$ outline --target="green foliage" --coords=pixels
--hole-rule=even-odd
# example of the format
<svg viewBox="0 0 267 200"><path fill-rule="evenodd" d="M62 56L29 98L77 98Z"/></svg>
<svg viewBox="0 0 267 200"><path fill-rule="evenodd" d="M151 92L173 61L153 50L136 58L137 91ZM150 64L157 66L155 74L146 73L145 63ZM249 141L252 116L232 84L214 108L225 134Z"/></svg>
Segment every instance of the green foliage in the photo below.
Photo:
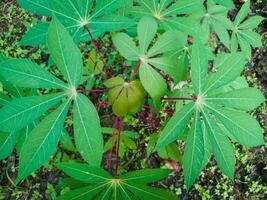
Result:
<svg viewBox="0 0 267 200"><path fill-rule="evenodd" d="M161 189L156 189L152 187L145 185L147 184L159 181L165 177L170 173L170 170L156 169L148 169L137 171L130 172L119 177L115 178L111 176L105 171L99 168L91 167L89 165L76 163L61 163L56 166L62 170L66 173L73 178L77 180L88 184L89 185L69 192L65 194L58 198L59 200L76 199L130 199L141 198L145 200L148 200L152 198L156 200L171 199L177 199L175 196Z"/></svg>
<svg viewBox="0 0 267 200"><path fill-rule="evenodd" d="M250 59L251 57L251 46L254 47L261 47L262 45L261 36L257 33L253 31L252 30L252 29L257 28L264 18L257 16L251 17L246 20L245 20L250 10L250 0L249 0L244 3L242 7L238 13L233 23L234 27L231 40L231 51L237 51L238 45L239 44L241 50L246 56L246 58Z"/></svg>
<svg viewBox="0 0 267 200"><path fill-rule="evenodd" d="M187 189L189 189L206 165L213 153L222 172L232 179L234 178L235 152L232 142L236 142L246 147L253 147L264 144L263 131L256 119L247 113L258 107L265 99L258 89L249 87L247 82L240 76L251 54L251 47L261 47L261 36L253 31L264 18L256 16L246 19L250 9L250 0L243 4L233 23L227 16L229 9L235 8L233 1L204 0L137 0L69 0L64 2L56 0L17 0L21 7L35 14L48 17L52 20L38 22L22 39L20 45L34 46L46 43L50 55L49 68L26 59L8 59L0 54L0 80L1 84L0 99L0 160L8 157L16 146L19 160L17 184L49 161L56 151L61 138L63 149L74 152L77 150L87 165L74 162L56 164L62 170L72 178L65 180L70 186L77 182L80 187L63 195L57 199L176 199L178 198L164 190L146 185L165 179L171 170L157 169L146 169L120 174L116 169L114 177L103 169L102 156L116 143L119 156L123 159L125 150L139 150L134 139L143 139L139 133L124 131L119 131L101 128L100 118L89 93L97 81L108 89L108 96L103 95L103 99L108 98L114 114L120 118L138 112L143 102L152 102L157 105L165 95L177 100L176 111L160 132L150 135L147 151L149 155L155 150L163 159L170 159L182 164ZM120 54L108 53L102 57L98 42L92 39L111 31L113 45ZM96 49L89 52L90 58L84 59L78 46L82 40L87 43L90 39ZM110 62L116 74L109 74L112 77L104 82L97 75L104 75L108 67L105 62L109 57L117 62ZM126 60L132 69L131 76L126 72L123 76L119 67ZM177 140L185 140L184 153L181 160L180 151L176 144ZM75 148L71 137L64 129L65 124L68 128L73 124L73 135L75 142ZM225 52L215 53L214 48L219 42L225 46ZM109 133L105 144L102 132ZM144 98L147 92L152 99Z"/></svg>
<svg viewBox="0 0 267 200"><path fill-rule="evenodd" d="M190 117L194 109L194 121L191 126L191 130L187 138L183 164L187 188L189 188L202 169L203 161L206 165L206 159L209 159L211 153L204 150L208 147L204 145L204 140L210 140L205 144L210 144L212 150L221 169L228 177L233 178L234 174L234 167L235 161L234 154L234 150L228 137L248 147L256 146L264 144L262 130L254 118L243 112L236 110L227 109L227 105L232 108L244 110L244 108L253 109L261 104L265 99L258 90L254 89L252 93L250 88L241 89L244 91L243 96L254 99L246 106L241 106L243 98L232 98L227 101L217 101L213 99L209 100L210 98L209 94L213 91L226 85L237 78L241 73L245 63L245 55L240 53L233 53L226 56L219 66L215 66L217 72L212 72L207 76L207 68L208 66L207 59L203 59L206 55L199 55L203 48L199 41L195 41L193 45L192 54L192 65L191 76L196 97L193 103L189 103L174 115L162 132L158 140L157 149L170 143L179 138L184 131L186 126L189 121ZM240 90L235 93L234 89L233 91L224 93L217 93L223 100L226 93L226 99L229 98L228 93L237 94ZM202 121L199 115L199 113L203 117Z"/></svg>
<svg viewBox="0 0 267 200"><path fill-rule="evenodd" d="M55 17L49 28L48 39L48 45L53 59L63 74L68 83L67 85L37 65L28 61L22 60L7 60L0 63L1 75L11 83L26 88L56 88L63 89L64 91L42 96L37 96L25 97L13 100L6 104L0 111L0 115L3 115L0 123L3 124L1 131L10 132L10 139L14 131L18 131L36 120L38 121L49 108L56 105L61 104L54 112L48 114L32 131L22 146L20 154L19 173L16 181L19 182L34 171L47 162L56 150L59 141L66 116L71 102L75 101L74 114L74 120L76 144L78 149L85 160L89 161L91 165L99 166L101 160L103 149L102 135L99 121L94 106L90 105L91 102L78 93L76 89L80 82L82 74L82 58L80 52L65 29ZM9 76L12 69L15 76ZM95 155L99 155L91 157L93 150ZM86 137L86 140L81 139L81 137ZM90 119L94 117L94 122ZM95 131L90 132L90 128ZM69 48L61 48L67 46Z"/></svg>
<svg viewBox="0 0 267 200"><path fill-rule="evenodd" d="M143 17L138 24L137 31L138 29L139 49L133 41L127 34L123 33L118 33L113 37L113 41L116 47L121 54L127 59L132 61L136 61L140 62L140 80L143 85L145 89L150 95L153 99L158 100L162 97L165 92L167 88L166 82L162 76L158 73L157 69L162 71L168 74L174 78L178 76L175 75L175 64L170 57L160 55L180 48L184 45L186 41L186 36L176 31L168 31L159 37L156 43L148 50L148 48L150 45L157 32L158 26L155 20L151 17Z"/></svg>
<svg viewBox="0 0 267 200"><path fill-rule="evenodd" d="M35 1L31 0L17 0L20 6L28 11L38 15L49 17L53 17L54 14L59 20L66 28L74 39L77 42L84 39L84 26L88 25L92 31L93 35L98 35L107 31L111 31L118 30L122 28L129 27L133 25L132 21L128 18L113 13L119 8L124 7L124 0L106 0L98 1L96 7L92 8L93 0L70 0L63 3L57 0L39 0ZM37 45L42 44L45 40L46 42L47 28L45 25L37 25L32 28L22 40L21 45ZM30 37L33 36L34 38Z"/></svg>

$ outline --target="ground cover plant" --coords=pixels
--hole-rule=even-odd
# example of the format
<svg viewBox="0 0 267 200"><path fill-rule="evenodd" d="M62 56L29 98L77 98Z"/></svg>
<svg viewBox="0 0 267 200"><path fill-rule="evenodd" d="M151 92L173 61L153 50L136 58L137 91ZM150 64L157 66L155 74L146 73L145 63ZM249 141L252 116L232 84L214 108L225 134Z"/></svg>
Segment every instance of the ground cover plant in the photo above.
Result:
<svg viewBox="0 0 267 200"><path fill-rule="evenodd" d="M18 0L17 3L25 10L44 17L23 36L20 42L20 46L37 46L50 56L46 66L40 65L28 59L1 57L0 68L0 78L3 90L0 94L0 159L5 159L15 151L19 158L18 170L14 185L20 185L30 175L48 162L58 149L59 141L66 150L75 152L77 157L52 164L70 177L62 180L71 190L59 196L58 199L178 199L176 195L166 190L151 187L173 172L168 169L141 169L125 170L120 164L128 150L139 150L133 139L140 137L140 131L123 130L124 124L130 117L141 115L144 109L152 109L158 114L165 113L167 120L161 124L156 124L157 133L150 137L147 146L147 155L157 152L162 158L172 160L171 164L175 165L175 161L182 165L186 189L190 189L213 155L222 173L234 181L235 159L235 149L233 144L240 144L248 148L264 145L263 129L257 121L250 113L266 100L259 90L249 86L241 74L251 58L251 47L262 47L261 36L253 30L265 19L259 16L248 17L251 1L245 2L233 20L228 17L228 12L236 7L232 1L199 0L189 1L182 0L174 1L141 1L114 0L110 1L72 0L64 2L56 0L44 1ZM108 35L115 50L109 57L101 51L102 47L98 41L104 35ZM103 106L110 115L116 116L112 127L103 127L99 110ZM185 141L183 157L176 143L181 140ZM215 43L223 46L220 50L215 49Z"/></svg>

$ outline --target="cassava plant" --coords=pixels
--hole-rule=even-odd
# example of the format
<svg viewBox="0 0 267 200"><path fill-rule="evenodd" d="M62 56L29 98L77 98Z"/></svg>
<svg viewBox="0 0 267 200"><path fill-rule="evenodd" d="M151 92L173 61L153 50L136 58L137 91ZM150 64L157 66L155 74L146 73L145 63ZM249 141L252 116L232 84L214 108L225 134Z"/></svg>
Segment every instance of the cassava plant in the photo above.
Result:
<svg viewBox="0 0 267 200"><path fill-rule="evenodd" d="M223 1L217 0L98 0L17 0L18 4L27 11L47 18L31 28L21 40L20 46L37 46L50 55L49 66L39 65L27 59L0 57L0 81L4 89L0 94L0 160L8 157L15 148L19 158L18 172L16 185L49 161L56 151L59 142L67 139L65 128L73 126L75 146L70 148L78 151L82 158L69 162L55 163L55 166L72 178L63 179L69 184L71 190L57 199L149 199L178 199L173 193L147 185L161 180L172 172L167 169L143 169L131 172L120 173L120 158L123 159L122 147L137 148L134 139L139 138L138 133L123 131L123 121L125 116L133 116L144 108L154 109L150 106L176 102L176 112L163 110L171 116L154 138L154 142L149 143L149 153L156 152L179 151L175 142L185 136L185 149L181 160L175 156L170 157L182 163L186 187L188 191L213 154L222 172L230 178L234 180L235 156L234 141L248 148L264 144L263 131L256 119L247 113L253 110L266 100L258 89L249 87L244 78L240 75L251 57L251 47L258 47L262 46L260 35L252 30L262 22L263 18L259 16L248 17L251 1L246 1L232 22L228 16L228 11L236 8L232 0ZM96 102L90 97L93 92L108 98L103 104L115 118L114 127L102 128L97 110L100 102ZM111 66L108 60L115 54L109 55L105 53L96 38L101 38L105 34L111 36L111 41L121 58ZM131 73L120 73L126 62L129 66ZM220 52L215 51L216 45L223 45L224 49ZM71 187L75 182L79 182L80 188ZM108 159L103 159L103 153L107 151ZM108 133L105 141L102 133ZM94 50L88 51L90 43ZM149 107L143 103L151 102ZM56 71L50 67L56 66Z"/></svg>

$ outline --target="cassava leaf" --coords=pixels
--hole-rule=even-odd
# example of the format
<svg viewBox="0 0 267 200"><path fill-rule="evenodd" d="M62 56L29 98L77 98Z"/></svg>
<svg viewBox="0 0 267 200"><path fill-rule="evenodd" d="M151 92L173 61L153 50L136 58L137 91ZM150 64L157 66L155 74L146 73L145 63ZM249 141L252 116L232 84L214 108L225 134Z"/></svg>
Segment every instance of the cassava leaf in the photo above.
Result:
<svg viewBox="0 0 267 200"><path fill-rule="evenodd" d="M253 147L258 146L264 144L263 134L263 131L256 119L245 113L235 110L224 108L210 106L208 107L211 111L222 123L229 132L231 134L232 138L236 140L243 145L247 147Z"/></svg>
<svg viewBox="0 0 267 200"><path fill-rule="evenodd" d="M86 161L92 166L100 166L102 158L103 150L103 146L102 131L100 125L100 121L96 110L94 106L88 98L82 94L78 94L75 101L73 114L74 116L73 122L74 124L74 129L75 143L78 150L81 154L85 161Z"/></svg>
<svg viewBox="0 0 267 200"><path fill-rule="evenodd" d="M40 44L44 44L46 41L47 34L49 26L49 23L43 22L41 22L36 25L30 28L30 29L22 38L19 44L22 46L35 46Z"/></svg>
<svg viewBox="0 0 267 200"><path fill-rule="evenodd" d="M239 25L247 16L250 10L250 0L247 0L242 6L237 15L234 22L235 25Z"/></svg>
<svg viewBox="0 0 267 200"><path fill-rule="evenodd" d="M208 92L220 87L232 81L238 77L244 68L245 62L245 57L243 54L239 53L234 53L226 59L222 65L218 70L218 71L213 74L209 75L206 85L204 87L204 93L208 93Z"/></svg>
<svg viewBox="0 0 267 200"><path fill-rule="evenodd" d="M254 109L258 107L264 101L264 97L258 89L254 88L242 88L244 89L235 90L223 93L221 93L218 95L211 96L205 99L208 103L209 102L223 105L224 106L241 110L249 111Z"/></svg>
<svg viewBox="0 0 267 200"><path fill-rule="evenodd" d="M10 102L0 110L0 130L6 132L13 131L17 131L23 128L27 125L40 117L43 113L56 104L62 100L66 95L65 93L60 93L56 94L52 94L48 95L40 96L25 97L13 100Z"/></svg>
<svg viewBox="0 0 267 200"><path fill-rule="evenodd" d="M11 98L7 95L1 92L0 93L0 106L3 106L7 104L7 102L8 104L10 100L11 102Z"/></svg>
<svg viewBox="0 0 267 200"><path fill-rule="evenodd" d="M0 160L4 159L9 156L12 152L16 142L17 137L17 133L15 132L8 133L6 132L0 132Z"/></svg>
<svg viewBox="0 0 267 200"><path fill-rule="evenodd" d="M222 172L230 178L233 179L234 177L235 155L233 146L227 137L223 133L221 129L217 124L215 120L210 116L208 115L207 111L203 111L205 122L211 143L214 154L217 162Z"/></svg>
<svg viewBox="0 0 267 200"><path fill-rule="evenodd" d="M69 34L62 24L58 21L58 19L54 17L52 22L49 28L48 35L48 48L50 53L53 60L57 66L61 71L63 74L65 78L71 86L76 88L80 83L81 78L82 74L82 69L83 65L82 58L80 51L76 45L73 41Z"/></svg>
<svg viewBox="0 0 267 200"><path fill-rule="evenodd" d="M260 23L264 20L264 18L260 16L255 16L251 17L246 20L241 24L238 27L241 29L252 29L257 28Z"/></svg>
<svg viewBox="0 0 267 200"><path fill-rule="evenodd" d="M25 142L23 146L20 154L19 171L16 181L18 183L23 179L29 175L40 167L47 162L56 150L56 148L60 139L62 130L69 106L70 106L71 98L70 98L65 102L55 111L50 114L34 129Z"/></svg>
<svg viewBox="0 0 267 200"><path fill-rule="evenodd" d="M206 80L207 72L208 68L208 64L205 49L204 51L204 47L199 39L195 37L192 49L192 63L191 76L194 90L196 94L197 95L203 92L203 85L205 84Z"/></svg>
<svg viewBox="0 0 267 200"><path fill-rule="evenodd" d="M124 181L130 182L136 184L144 184L156 182L161 180L167 176L169 173L170 175L171 170L163 169L145 169L143 170L133 171L119 177Z"/></svg>
<svg viewBox="0 0 267 200"><path fill-rule="evenodd" d="M162 76L156 71L152 67L145 63L142 63L140 67L140 72L139 70L141 82L145 89L153 99L158 100L159 100L162 95L163 95L167 88L167 86L166 82ZM154 86L157 85L157 87Z"/></svg>
<svg viewBox="0 0 267 200"><path fill-rule="evenodd" d="M38 65L28 60L24 59L11 59L0 63L0 75L6 79L6 80L15 85L20 87L33 88L51 88L66 89L68 88L66 84L60 80Z"/></svg>
<svg viewBox="0 0 267 200"><path fill-rule="evenodd" d="M185 180L187 188L188 189L190 188L196 178L200 173L202 169L203 159L205 154L202 128L201 123L201 121L198 110L195 114L194 121L188 135L186 142L186 146L183 158L183 167L185 176Z"/></svg>
<svg viewBox="0 0 267 200"><path fill-rule="evenodd" d="M138 26L137 28L139 41L140 51L141 55L144 55L146 53L149 46L152 40L155 36L157 32L158 26L156 21L151 17L148 17L146 16L142 18L138 24Z"/></svg>
<svg viewBox="0 0 267 200"><path fill-rule="evenodd" d="M62 170L68 175L72 177L77 180L84 182L93 184L94 183L100 183L108 180L112 178L107 172L99 168L85 164L73 162L68 162L70 163L60 163L56 164L57 168L61 169Z"/></svg>
<svg viewBox="0 0 267 200"><path fill-rule="evenodd" d="M176 140L180 136L182 135L190 118L194 108L194 103L191 103L186 105L172 117L161 133L159 138L158 141L156 149L162 148L164 146Z"/></svg>
<svg viewBox="0 0 267 200"><path fill-rule="evenodd" d="M139 52L137 48L135 43L133 41L127 34L123 33L117 33L113 38L113 42L116 47L123 57L124 57L130 61L134 61L138 60L139 54Z"/></svg>

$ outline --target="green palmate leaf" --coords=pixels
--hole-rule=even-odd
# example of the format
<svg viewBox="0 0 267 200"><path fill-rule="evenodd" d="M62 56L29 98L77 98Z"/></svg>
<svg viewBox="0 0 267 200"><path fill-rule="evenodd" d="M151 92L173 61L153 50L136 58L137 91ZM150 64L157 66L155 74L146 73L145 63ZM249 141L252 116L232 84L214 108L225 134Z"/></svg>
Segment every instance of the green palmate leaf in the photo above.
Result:
<svg viewBox="0 0 267 200"><path fill-rule="evenodd" d="M58 109L50 114L34 129L25 142L20 153L19 172L16 182L19 182L27 176L47 162L56 150L57 145L60 139L62 130L69 106L70 106L71 98L69 98L66 102L61 105Z"/></svg>
<svg viewBox="0 0 267 200"><path fill-rule="evenodd" d="M240 29L252 29L257 28L260 23L264 20L264 18L260 16L255 16L251 17L245 21L241 24L239 26Z"/></svg>
<svg viewBox="0 0 267 200"><path fill-rule="evenodd" d="M100 18L96 20L92 20L90 26L91 30L96 30L101 33L104 33L106 30L111 31L116 31L125 27L125 28L133 26L134 24L132 20L126 17L117 15L109 15Z"/></svg>
<svg viewBox="0 0 267 200"><path fill-rule="evenodd" d="M157 146L156 148L158 149L174 141L180 137L183 133L190 118L194 108L194 103L190 103L185 106L173 116L163 130L158 140Z"/></svg>
<svg viewBox="0 0 267 200"><path fill-rule="evenodd" d="M143 85L145 89L153 99L158 100L163 94L166 91L167 87L166 81L164 79L157 71L147 64L146 63L142 63L140 67L140 71L139 71L141 82ZM156 86L158 87L155 87Z"/></svg>
<svg viewBox="0 0 267 200"><path fill-rule="evenodd" d="M205 125L205 123L202 123L203 140L204 151L205 151L202 163L202 169L204 169L209 161L212 154L212 148L208 133L208 131Z"/></svg>
<svg viewBox="0 0 267 200"><path fill-rule="evenodd" d="M77 151L72 141L72 139L68 132L64 129L63 129L60 141L61 147L65 150L72 152L77 152Z"/></svg>
<svg viewBox="0 0 267 200"><path fill-rule="evenodd" d="M167 30L177 30L189 35L195 35L198 28L198 25L196 21L189 18L184 17L182 18L165 18L163 22L162 20L162 27Z"/></svg>
<svg viewBox="0 0 267 200"><path fill-rule="evenodd" d="M83 67L82 61L82 57L80 52L78 48L63 25L55 18L53 18L53 22L51 24L49 28L48 37L48 48L50 53L53 60L57 66L61 71L68 82L71 86L76 88L80 83L81 78L82 74L82 65Z"/></svg>
<svg viewBox="0 0 267 200"><path fill-rule="evenodd" d="M8 133L0 132L0 160L4 159L9 156L12 152L16 142L17 134L14 132Z"/></svg>
<svg viewBox="0 0 267 200"><path fill-rule="evenodd" d="M194 121L191 128L188 136L186 142L186 146L183 158L183 167L185 175L185 180L187 188L188 190L196 178L200 173L202 169L204 155L205 155L204 145L202 128L200 119L199 112L195 113Z"/></svg>
<svg viewBox="0 0 267 200"><path fill-rule="evenodd" d="M144 184L156 182L161 180L171 173L171 170L163 169L145 169L143 170L133 171L119 177L125 181L130 182L134 184Z"/></svg>
<svg viewBox="0 0 267 200"><path fill-rule="evenodd" d="M237 76L239 76L243 69L245 64L245 57L243 54L239 53L234 53L230 56L223 62L221 67L220 67L216 73L212 74L208 77L206 85L204 86L205 88L205 93L206 93L222 86L225 85L230 82L237 78Z"/></svg>
<svg viewBox="0 0 267 200"><path fill-rule="evenodd" d="M211 96L207 98L206 99L207 102L216 103L216 104L220 104L227 107L232 108L248 111L252 110L256 108L262 103L264 102L264 97L260 91L258 89L254 88L242 88L244 89L235 90L228 92L222 93L218 95Z"/></svg>
<svg viewBox="0 0 267 200"><path fill-rule="evenodd" d="M38 65L28 60L24 59L11 59L0 63L0 75L6 80L15 85L20 87L33 88L51 88L66 89L67 85L63 82L55 77L51 74L42 68Z"/></svg>
<svg viewBox="0 0 267 200"><path fill-rule="evenodd" d="M214 2L227 7L230 8L234 9L235 7L235 5L232 0L213 0Z"/></svg>
<svg viewBox="0 0 267 200"><path fill-rule="evenodd" d="M0 106L3 106L7 104L7 102L8 104L10 100L11 102L11 98L5 94L1 92L0 93Z"/></svg>
<svg viewBox="0 0 267 200"><path fill-rule="evenodd" d="M99 183L112 179L112 176L111 176L105 171L99 168L91 166L87 164L75 163L76 162L71 162L69 163L62 163L56 164L57 167L62 170L68 175L72 177L77 180L88 183Z"/></svg>
<svg viewBox="0 0 267 200"><path fill-rule="evenodd" d="M263 134L263 131L256 119L245 113L235 110L217 107L213 107L211 106L209 107L208 107L211 111L222 123L229 132L231 137L236 140L243 145L247 147L251 147L258 146L264 144Z"/></svg>
<svg viewBox="0 0 267 200"><path fill-rule="evenodd" d="M126 183L124 185L135 194L135 195L144 200L152 200L150 199L157 200L164 200L168 199L169 200L174 200L178 197L164 190L156 188L146 186L142 185L134 185Z"/></svg>
<svg viewBox="0 0 267 200"><path fill-rule="evenodd" d="M162 57L158 58L153 58L149 59L149 63L154 66L158 66L156 67L161 70L165 73L169 75L173 78L175 82L179 82L181 78L181 74L179 72L179 66L178 66L173 63L177 63L174 59L167 57Z"/></svg>
<svg viewBox="0 0 267 200"><path fill-rule="evenodd" d="M56 199L59 200L85 200L85 199L89 200L94 198L97 194L98 193L104 189L107 185L107 183L105 184L101 184L90 186L80 188L67 193L63 195Z"/></svg>
<svg viewBox="0 0 267 200"><path fill-rule="evenodd" d="M74 117L73 121L74 125L74 133L76 146L79 151L86 162L93 166L100 166L102 158L103 150L103 146L102 131L100 125L100 121L96 110L93 104L89 101L87 97L81 94L78 94L75 101L74 110Z"/></svg>
<svg viewBox="0 0 267 200"><path fill-rule="evenodd" d="M205 49L201 42L198 38L195 37L192 50L192 63L191 76L194 90L196 94L197 95L201 93L203 89L203 85L204 85L206 81L206 77L208 68L208 64L206 54Z"/></svg>
<svg viewBox="0 0 267 200"><path fill-rule="evenodd" d="M230 39L227 29L219 23L215 23L217 22L213 23L213 27L218 36L220 41L227 47L229 48L230 44Z"/></svg>
<svg viewBox="0 0 267 200"><path fill-rule="evenodd" d="M117 33L113 38L113 42L116 47L123 57L124 57L130 61L134 61L138 60L139 54L139 52L136 46L136 45L132 39L127 34L123 33Z"/></svg>
<svg viewBox="0 0 267 200"><path fill-rule="evenodd" d="M156 169L148 169L131 172L120 177L114 178L105 171L101 169L90 166L86 164L81 164L72 162L70 163L61 163L56 165L70 176L80 181L85 182L90 184L89 186L80 188L69 192L58 198L62 200L77 199L115 199L128 200L135 199L139 198L147 200L152 198L156 200L165 199L176 199L178 198L166 191L159 189L148 187L144 185L147 183L157 182L167 176L170 172L170 170Z"/></svg>
<svg viewBox="0 0 267 200"><path fill-rule="evenodd" d="M135 44L130 37L123 33L119 33L114 37L113 41L116 47L123 56L129 60L135 61L139 61L141 64L139 73L141 81L145 89L150 95L154 100L158 100L163 95L167 88L166 80L159 74L160 70L162 70L166 73L170 75L177 81L177 73L174 72L175 62L171 63L164 58L161 54L173 51L179 49L185 45L184 39L187 37L184 34L178 33L177 37L173 37L177 31L169 31L165 33L159 37L157 42L149 49L148 48L156 33L157 25L154 18L145 16L140 21L138 24L139 50ZM155 85L158 85L159 87L155 89Z"/></svg>
<svg viewBox="0 0 267 200"><path fill-rule="evenodd" d="M207 115L207 111L203 111L205 121L212 147L216 160L221 169L223 173L232 179L234 178L234 173L235 159L234 150L233 146L229 140L226 135L223 134L222 130L217 124L217 123L211 116Z"/></svg>
<svg viewBox="0 0 267 200"><path fill-rule="evenodd" d="M57 93L59 94L55 94L40 96L25 97L17 99L14 100L9 103L0 110L0 130L5 132L14 131L20 130L30 123L37 119L47 110L62 100L66 95L65 93Z"/></svg>
<svg viewBox="0 0 267 200"><path fill-rule="evenodd" d="M6 81L0 74L0 81L1 83L4 87L12 96L17 97L23 97L23 92L22 88L21 88L17 86L15 86L8 81Z"/></svg>
<svg viewBox="0 0 267 200"><path fill-rule="evenodd" d="M251 48L251 45L245 40L247 39L244 39L242 35L238 34L237 37L240 47L241 50L246 58L247 59L249 59L250 61L252 52Z"/></svg>
<svg viewBox="0 0 267 200"><path fill-rule="evenodd" d="M44 44L46 41L47 34L49 26L49 23L43 22L41 22L36 25L30 28L30 29L23 37L20 42L20 45L25 46L33 46L41 44Z"/></svg>
<svg viewBox="0 0 267 200"><path fill-rule="evenodd" d="M250 10L250 0L247 0L243 5L237 15L234 22L235 25L239 25L247 16Z"/></svg>
<svg viewBox="0 0 267 200"><path fill-rule="evenodd" d="M224 6L216 5L212 0L208 0L210 1L207 1L207 9L203 10L198 13L193 14L190 18L194 19L198 21L199 21L201 28L200 32L196 35L201 39L203 43L207 43L209 40L211 31L215 31L220 41L227 47L229 47L229 43L230 39L228 32L228 30L230 30L234 29L233 23L227 18L227 8L223 7Z"/></svg>
<svg viewBox="0 0 267 200"><path fill-rule="evenodd" d="M262 46L261 35L258 34L258 33L250 31L246 31L244 29L241 33L240 31L240 36L244 38L251 46L257 48L255 47L260 47Z"/></svg>
<svg viewBox="0 0 267 200"><path fill-rule="evenodd" d="M166 31L158 40L149 50L147 53L147 56L152 57L157 55L163 53L171 51L176 50L185 46L186 45L185 40L186 42L186 35L178 31Z"/></svg>
<svg viewBox="0 0 267 200"><path fill-rule="evenodd" d="M137 28L139 40L140 51L141 55L146 53L149 46L152 40L155 36L157 32L158 26L157 27L157 22L151 17L146 16L148 17L143 17L139 23Z"/></svg>
<svg viewBox="0 0 267 200"><path fill-rule="evenodd" d="M26 126L24 129L20 130L18 134L19 134L19 137L17 139L16 149L18 154L20 154L22 147L25 142L31 133L33 129L38 125L36 124L38 123L35 122L31 123L32 124Z"/></svg>
<svg viewBox="0 0 267 200"><path fill-rule="evenodd" d="M126 20L125 17L118 16L112 17L107 15L110 13L114 13L114 11L125 6L124 0L110 0L112 1L105 0L97 2L96 6L93 6L93 2L90 0L78 0L80 1L72 0L68 0L63 3L57 0L39 0L35 1L31 0L17 0L21 7L31 12L39 15L43 15L49 17L56 16L60 21L70 32L77 42L83 37L82 34L84 30L83 26L88 25L93 33L94 32L102 33L109 30L111 28L110 30L125 28L133 25L133 22L129 23L129 19ZM89 37L85 40L88 41ZM104 26L105 23L108 26Z"/></svg>
<svg viewBox="0 0 267 200"><path fill-rule="evenodd" d="M167 11L163 12L163 16L175 15L184 14L191 14L193 13L201 10L203 5L203 0L193 0L189 1L185 0L179 0L170 6Z"/></svg>

